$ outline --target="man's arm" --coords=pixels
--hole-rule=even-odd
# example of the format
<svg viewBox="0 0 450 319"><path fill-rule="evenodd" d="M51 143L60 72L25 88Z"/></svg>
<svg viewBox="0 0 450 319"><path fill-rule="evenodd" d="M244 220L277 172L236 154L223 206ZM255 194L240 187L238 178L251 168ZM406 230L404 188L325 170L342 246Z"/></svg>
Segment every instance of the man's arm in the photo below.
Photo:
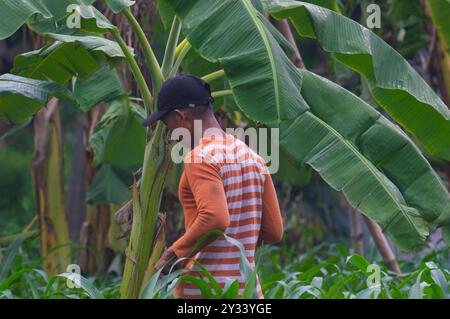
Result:
<svg viewBox="0 0 450 319"><path fill-rule="evenodd" d="M275 243L281 241L283 233L283 225L282 218L279 206L275 188L270 174L266 174L265 179L264 190L262 198L262 214L260 234L258 241L258 245L262 243L267 244Z"/></svg>
<svg viewBox="0 0 450 319"><path fill-rule="evenodd" d="M198 214L194 221L186 231L184 235L172 244L171 248L178 258L186 257L194 255L202 247L207 243L211 241L211 239L204 241L205 237L211 232L218 231L225 231L230 222L226 196L220 174L219 169L211 163L205 162L200 163L185 163L184 168L187 179L196 202ZM198 244L203 241L202 244Z"/></svg>

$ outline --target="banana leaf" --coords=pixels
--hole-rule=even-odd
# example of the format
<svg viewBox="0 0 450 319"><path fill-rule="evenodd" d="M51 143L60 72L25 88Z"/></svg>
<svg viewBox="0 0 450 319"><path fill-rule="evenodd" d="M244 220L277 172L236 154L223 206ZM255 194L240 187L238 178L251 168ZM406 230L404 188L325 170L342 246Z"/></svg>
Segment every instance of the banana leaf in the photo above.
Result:
<svg viewBox="0 0 450 319"><path fill-rule="evenodd" d="M12 73L27 77L43 80L50 80L64 86L73 76L87 78L99 69L101 65L109 61L114 65L119 58L123 58L123 54L116 42L101 37L93 36L82 36L54 35L58 40L38 50L29 52L16 56Z"/></svg>
<svg viewBox="0 0 450 319"><path fill-rule="evenodd" d="M84 112L88 111L101 102L109 102L119 97L124 94L123 88L115 69L110 69L107 65L87 79L77 78L75 80L73 92L75 98L82 111Z"/></svg>
<svg viewBox="0 0 450 319"><path fill-rule="evenodd" d="M51 97L57 97L68 102L75 104L72 93L65 88L55 83L27 78L11 74L4 74L0 76L0 117L7 120L12 123L19 123L26 120L43 106L47 104Z"/></svg>
<svg viewBox="0 0 450 319"><path fill-rule="evenodd" d="M431 154L450 161L450 112L448 108L437 95L404 58L374 33L351 19L325 8L299 1L283 0L274 1L268 0L262 0L266 8L276 19L289 18L299 34L305 37L317 39L326 51L332 53L335 59L361 74L368 79L371 92L376 101L387 111L392 118L418 139Z"/></svg>
<svg viewBox="0 0 450 319"><path fill-rule="evenodd" d="M175 13L182 20L182 31L194 49L204 58L213 63L220 63L224 70L236 100L245 114L256 121L268 124L275 124L285 120L294 118L307 109L305 102L298 89L301 84L301 77L294 66L285 54L270 31L265 27L264 18L253 6L250 0L231 1L227 0L192 1L172 0L165 0L165 3L170 4ZM252 94L256 90L262 94ZM233 33L229 30L239 30Z"/></svg>
<svg viewBox="0 0 450 319"><path fill-rule="evenodd" d="M135 4L135 1L127 0L105 0L105 2L110 9L115 13L117 13L128 7L129 7Z"/></svg>
<svg viewBox="0 0 450 319"><path fill-rule="evenodd" d="M280 142L284 150L300 163L308 163L333 187L344 192L351 204L381 225L384 231L389 234L398 247L408 250L418 245L426 236L425 222L432 222L441 225L450 224L450 197L442 182L419 150L405 133L398 127L390 122L368 104L348 91L329 81L302 69L303 79L302 93L308 103L312 115L302 116L281 129Z"/></svg>
<svg viewBox="0 0 450 319"><path fill-rule="evenodd" d="M125 167L132 167L137 166L142 163L146 141L146 128L142 126L138 117L135 113L135 109L143 107L137 106L133 107L128 98L125 96L111 102L107 110L99 123L96 127L90 141L94 154L94 166L103 163Z"/></svg>
<svg viewBox="0 0 450 319"><path fill-rule="evenodd" d="M436 26L443 41L445 41L446 46L448 52L450 53L450 18L449 20L450 14L450 0L428 0L428 4L430 9L431 16Z"/></svg>
<svg viewBox="0 0 450 319"><path fill-rule="evenodd" d="M44 26L52 30L56 30L57 24L62 20L69 15L68 9L70 5L78 5L80 15L87 21L83 21L83 26L96 31L113 27L94 7L90 6L95 0L27 0L13 1L9 0L1 2L0 9L0 20L2 24L0 28L0 40L7 38L13 34L23 25L29 21L30 26L35 26L37 32ZM97 28L93 28L92 22L87 20L95 20L94 24Z"/></svg>

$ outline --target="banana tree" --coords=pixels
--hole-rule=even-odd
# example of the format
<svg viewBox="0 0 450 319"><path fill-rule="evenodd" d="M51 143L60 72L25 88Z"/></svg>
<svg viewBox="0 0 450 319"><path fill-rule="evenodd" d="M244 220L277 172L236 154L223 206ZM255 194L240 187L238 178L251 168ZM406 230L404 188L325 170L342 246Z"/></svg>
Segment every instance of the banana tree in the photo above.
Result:
<svg viewBox="0 0 450 319"><path fill-rule="evenodd" d="M87 37L103 38L103 34L111 34L121 49L119 56L127 62L137 83L147 115L153 111L159 87L165 78L173 76L191 48L199 57L217 66L216 72L202 76L213 85L225 79L226 88L212 94L216 96L231 95L241 113L256 124L280 128L280 147L294 165L309 165L320 174L327 183L344 194L349 202L362 213L378 223L400 249L412 249L424 243L429 231L429 224L444 226L450 224L450 197L439 178L418 148L402 130L369 105L345 89L306 70L298 70L285 53L291 52L288 43L264 16L262 3L257 0L159 0L159 6L166 20L174 17L163 61L159 63L141 27L130 11L131 1L125 0L105 1L112 11L126 17L140 42L151 77L151 90L146 82L131 50L121 36L119 30L88 2L70 1L78 4L83 34L68 34L67 29L57 23L62 18L41 9L39 18L29 22L29 26L56 40L79 44L89 52L104 47L93 45L96 41L88 41L92 46L83 45ZM340 61L367 76L374 97L402 125L413 134L432 153L445 158L449 157L448 138L448 111L445 105L429 87L393 49L362 26L325 8L294 1L263 1L266 8L277 18L289 17L299 32L315 38ZM121 298L138 297L146 271L152 249L162 190L170 163L168 156L168 141L162 123L148 131L140 180L133 183L132 198L133 220L121 289ZM389 61L396 73L388 72L383 57ZM18 27L11 26L0 34L7 35ZM9 103L5 114L15 106ZM337 23L340 28L330 28ZM101 49L101 55L108 53Z"/></svg>
<svg viewBox="0 0 450 319"><path fill-rule="evenodd" d="M67 16L67 5L78 3L73 1L59 8L58 3L44 2L36 6L31 3L5 3L3 13L13 14L19 11L1 31L1 37L7 37L12 33L8 27L14 25L14 29L19 28L25 21L31 29L49 38L48 44L38 50L19 55L15 59L12 71L15 75L2 75L2 105L0 115L12 123L26 123L31 116L42 107L51 96L59 97L61 101L77 104L81 111L88 111L102 101L108 101L124 94L118 79L112 69L124 56L118 44L102 37L100 33L88 36L70 29L55 29L54 19ZM51 151L54 147L50 138L37 138L41 136L47 136L45 127L41 125L36 130L36 148L33 169L34 183L36 187L36 200L42 228L41 250L44 257L49 252L53 252L51 258L44 259L44 269L48 272L64 270L70 259L67 249L68 237L60 234L67 234L63 188L53 187L52 191L47 191L51 180L63 184L62 176L58 166L51 170L47 170L47 164L44 160L53 158L53 166L62 162L62 152ZM59 116L48 117L50 124L60 128ZM96 10L83 7L83 15L91 14ZM72 85L72 93L64 87L68 84ZM52 112L59 115L59 111L52 107ZM42 123L36 120L43 116L36 116L35 123ZM109 224L110 215L105 217ZM105 229L103 239L108 234ZM33 10L27 13L26 7ZM29 18L22 16L29 13ZM60 33L49 33L54 30ZM145 134L142 128L142 139ZM54 265L59 265L55 270Z"/></svg>

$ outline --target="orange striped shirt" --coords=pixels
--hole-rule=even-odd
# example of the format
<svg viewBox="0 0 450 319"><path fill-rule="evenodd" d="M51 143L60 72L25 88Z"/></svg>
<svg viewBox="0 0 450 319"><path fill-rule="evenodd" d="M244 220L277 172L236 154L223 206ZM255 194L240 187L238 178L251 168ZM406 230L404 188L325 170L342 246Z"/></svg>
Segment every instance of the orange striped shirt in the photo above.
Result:
<svg viewBox="0 0 450 319"><path fill-rule="evenodd" d="M223 289L227 280L239 280L239 296L246 285L240 271L240 255L239 248L225 240L224 236L216 237L205 244L195 251L195 246L199 239L210 231L221 230L229 236L239 240L245 249L245 255L253 268L256 245L262 242L269 244L281 240L283 229L281 215L273 183L263 159L240 140L228 134L224 136L203 137L198 146L188 153L184 160L184 170L179 187L179 197L182 204L185 218L185 234L171 246L178 258L191 256L206 268ZM201 291L192 283L178 283L174 296L181 298L201 298ZM191 260L184 265L191 273L200 272L196 265ZM257 291L259 298L264 298L257 278Z"/></svg>

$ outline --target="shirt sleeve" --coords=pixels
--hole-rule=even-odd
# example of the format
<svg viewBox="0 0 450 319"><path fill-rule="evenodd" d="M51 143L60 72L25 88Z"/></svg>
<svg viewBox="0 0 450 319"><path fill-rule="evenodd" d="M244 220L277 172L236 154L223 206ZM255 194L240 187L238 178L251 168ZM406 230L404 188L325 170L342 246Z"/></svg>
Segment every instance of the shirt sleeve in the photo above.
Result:
<svg viewBox="0 0 450 319"><path fill-rule="evenodd" d="M264 190L262 200L262 214L260 234L258 244L262 243L267 244L275 243L281 241L283 234L283 223L278 201L276 192L271 176L267 174L265 179Z"/></svg>
<svg viewBox="0 0 450 319"><path fill-rule="evenodd" d="M200 163L185 163L184 168L188 183L194 197L197 208L197 215L193 222L186 230L185 234L172 244L172 249L178 258L193 256L207 241L208 235L214 236L214 231L225 231L229 224L229 215L226 197L220 174L219 168L211 163L205 162Z"/></svg>

